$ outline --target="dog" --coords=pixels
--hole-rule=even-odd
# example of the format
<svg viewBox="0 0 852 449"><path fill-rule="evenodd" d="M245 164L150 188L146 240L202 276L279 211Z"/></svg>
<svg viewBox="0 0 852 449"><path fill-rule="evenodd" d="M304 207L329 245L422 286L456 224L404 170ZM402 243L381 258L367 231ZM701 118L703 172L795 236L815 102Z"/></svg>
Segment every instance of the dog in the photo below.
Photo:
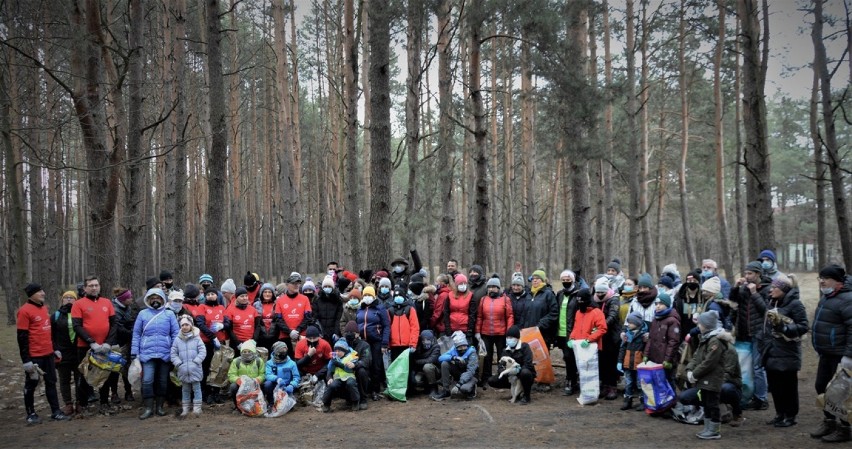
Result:
<svg viewBox="0 0 852 449"><path fill-rule="evenodd" d="M508 376L510 386L511 396L510 403L515 403L522 393L523 389L521 383L516 374L516 368L518 364L514 359L508 356L503 356L498 362L506 368L499 374L498 378L503 378L504 376Z"/></svg>

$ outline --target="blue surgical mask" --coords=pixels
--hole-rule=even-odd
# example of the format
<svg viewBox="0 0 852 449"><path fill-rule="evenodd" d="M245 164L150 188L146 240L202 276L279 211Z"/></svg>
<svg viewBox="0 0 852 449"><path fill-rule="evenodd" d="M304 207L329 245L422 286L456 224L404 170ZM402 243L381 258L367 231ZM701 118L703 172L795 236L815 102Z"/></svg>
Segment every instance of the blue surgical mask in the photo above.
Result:
<svg viewBox="0 0 852 449"><path fill-rule="evenodd" d="M380 293L383 294L388 294L390 291L391 290L387 287L384 287L380 288Z"/></svg>
<svg viewBox="0 0 852 449"><path fill-rule="evenodd" d="M353 307L357 306L359 304L359 300L355 298L348 300L348 304Z"/></svg>
<svg viewBox="0 0 852 449"><path fill-rule="evenodd" d="M394 273L399 274L403 272L404 270L404 266L402 265L394 265L393 268Z"/></svg>
<svg viewBox="0 0 852 449"><path fill-rule="evenodd" d="M405 302L405 298L401 296L395 296L394 299L394 303L398 305L402 304Z"/></svg>
<svg viewBox="0 0 852 449"><path fill-rule="evenodd" d="M634 291L634 286L624 286L623 289L623 291L629 293Z"/></svg>
<svg viewBox="0 0 852 449"><path fill-rule="evenodd" d="M516 347L518 343L518 339L516 338L511 337L507 337L506 342L508 348L514 348Z"/></svg>
<svg viewBox="0 0 852 449"><path fill-rule="evenodd" d="M323 290L326 294L331 294L333 290L333 288L331 287L324 287Z"/></svg>
<svg viewBox="0 0 852 449"><path fill-rule="evenodd" d="M169 304L169 308L173 311L175 312L179 312L182 308L182 303L174 302L170 302Z"/></svg>
<svg viewBox="0 0 852 449"><path fill-rule="evenodd" d="M410 289L409 291L408 289L407 294L409 297L413 297L415 296L414 294Z"/></svg>
<svg viewBox="0 0 852 449"><path fill-rule="evenodd" d="M763 261L761 264L761 265L764 270L768 270L772 269L774 264L773 263L772 261Z"/></svg>
<svg viewBox="0 0 852 449"><path fill-rule="evenodd" d="M820 292L824 295L828 296L834 292L834 288L830 287L823 287L825 288L820 288Z"/></svg>
<svg viewBox="0 0 852 449"><path fill-rule="evenodd" d="M712 271L708 270L704 270L703 272L702 270L702 277L706 279L708 279L714 276L715 275Z"/></svg>

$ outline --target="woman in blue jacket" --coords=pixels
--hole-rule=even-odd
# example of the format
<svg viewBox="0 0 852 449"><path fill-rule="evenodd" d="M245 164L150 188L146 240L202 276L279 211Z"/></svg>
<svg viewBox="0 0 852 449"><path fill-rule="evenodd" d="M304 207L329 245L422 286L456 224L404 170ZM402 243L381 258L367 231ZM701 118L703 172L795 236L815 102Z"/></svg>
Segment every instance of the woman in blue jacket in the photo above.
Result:
<svg viewBox="0 0 852 449"><path fill-rule="evenodd" d="M379 394L386 379L383 359L382 355L388 351L390 336L390 324L388 312L380 301L376 300L375 290L372 285L368 285L362 292L363 298L356 316L356 324L361 338L369 344L371 353L370 382L371 398L375 401L379 399Z"/></svg>
<svg viewBox="0 0 852 449"><path fill-rule="evenodd" d="M171 369L170 358L171 347L180 330L174 312L165 307L166 297L162 289L154 288L147 291L144 302L149 307L140 312L134 325L131 347L131 358L139 357L143 370L142 383L143 411L138 418L147 420L154 412L159 416L166 416L163 407ZM153 404L156 396L156 412L153 411Z"/></svg>

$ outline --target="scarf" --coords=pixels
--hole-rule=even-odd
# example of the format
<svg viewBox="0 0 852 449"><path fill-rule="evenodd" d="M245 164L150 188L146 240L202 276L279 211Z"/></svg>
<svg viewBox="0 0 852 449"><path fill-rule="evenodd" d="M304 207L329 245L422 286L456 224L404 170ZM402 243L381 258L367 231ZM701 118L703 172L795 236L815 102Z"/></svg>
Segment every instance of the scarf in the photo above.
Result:
<svg viewBox="0 0 852 449"><path fill-rule="evenodd" d="M535 297L539 291L541 291L545 286L545 284L541 283L543 284L539 287L538 288L530 286L532 287L530 288L532 296Z"/></svg>
<svg viewBox="0 0 852 449"><path fill-rule="evenodd" d="M669 307L664 310L659 312L655 312L655 318L658 319L663 319L669 315L673 307Z"/></svg>
<svg viewBox="0 0 852 449"><path fill-rule="evenodd" d="M657 289L654 287L647 291L643 292L638 292L636 296L637 301L645 308L649 307L653 303L657 296Z"/></svg>

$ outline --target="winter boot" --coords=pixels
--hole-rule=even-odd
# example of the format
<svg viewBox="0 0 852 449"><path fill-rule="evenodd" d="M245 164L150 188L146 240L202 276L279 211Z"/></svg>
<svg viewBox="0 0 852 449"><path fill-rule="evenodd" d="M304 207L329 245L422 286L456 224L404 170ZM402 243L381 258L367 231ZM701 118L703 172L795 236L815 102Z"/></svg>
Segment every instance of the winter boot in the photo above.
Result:
<svg viewBox="0 0 852 449"><path fill-rule="evenodd" d="M810 432L810 437L819 439L823 437L834 433L837 427L837 421L832 418L830 419L824 419L817 430L811 433Z"/></svg>
<svg viewBox="0 0 852 449"><path fill-rule="evenodd" d="M163 397L157 397L156 400L156 409L155 414L158 416L164 416L167 414L166 413L164 409L165 398Z"/></svg>
<svg viewBox="0 0 852 449"><path fill-rule="evenodd" d="M182 411L179 416L181 418L185 418L188 416L190 409L190 404L186 402L182 402Z"/></svg>
<svg viewBox="0 0 852 449"><path fill-rule="evenodd" d="M195 399L193 402L193 409L192 411L193 415L197 417L201 415L202 411L202 403L200 399Z"/></svg>
<svg viewBox="0 0 852 449"><path fill-rule="evenodd" d="M704 422L705 426L703 431L695 435L700 439L704 439L706 440L713 439L720 439L721 437L719 432L721 424L720 422L714 422L709 419L705 418Z"/></svg>
<svg viewBox="0 0 852 449"><path fill-rule="evenodd" d="M139 415L139 419L142 420L150 418L153 414L153 408L154 402L153 398L145 398L143 401L143 412Z"/></svg>
<svg viewBox="0 0 852 449"><path fill-rule="evenodd" d="M825 442L846 442L852 440L852 435L850 435L850 424L841 422L836 427L835 431L832 433L822 437L821 440Z"/></svg>
<svg viewBox="0 0 852 449"><path fill-rule="evenodd" d="M563 394L564 396L568 396L573 395L575 391L573 382L569 380L566 380L564 389L563 390Z"/></svg>
<svg viewBox="0 0 852 449"><path fill-rule="evenodd" d="M617 387L613 386L607 386L605 387L606 391L605 400L613 400L617 399L618 394L617 389Z"/></svg>
<svg viewBox="0 0 852 449"><path fill-rule="evenodd" d="M629 397L625 397L624 400L622 407L620 409L624 411L628 410L632 408L633 408L633 397L631 396Z"/></svg>
<svg viewBox="0 0 852 449"><path fill-rule="evenodd" d="M429 392L428 394L430 397L438 394L438 390L437 385L434 384L429 386Z"/></svg>

